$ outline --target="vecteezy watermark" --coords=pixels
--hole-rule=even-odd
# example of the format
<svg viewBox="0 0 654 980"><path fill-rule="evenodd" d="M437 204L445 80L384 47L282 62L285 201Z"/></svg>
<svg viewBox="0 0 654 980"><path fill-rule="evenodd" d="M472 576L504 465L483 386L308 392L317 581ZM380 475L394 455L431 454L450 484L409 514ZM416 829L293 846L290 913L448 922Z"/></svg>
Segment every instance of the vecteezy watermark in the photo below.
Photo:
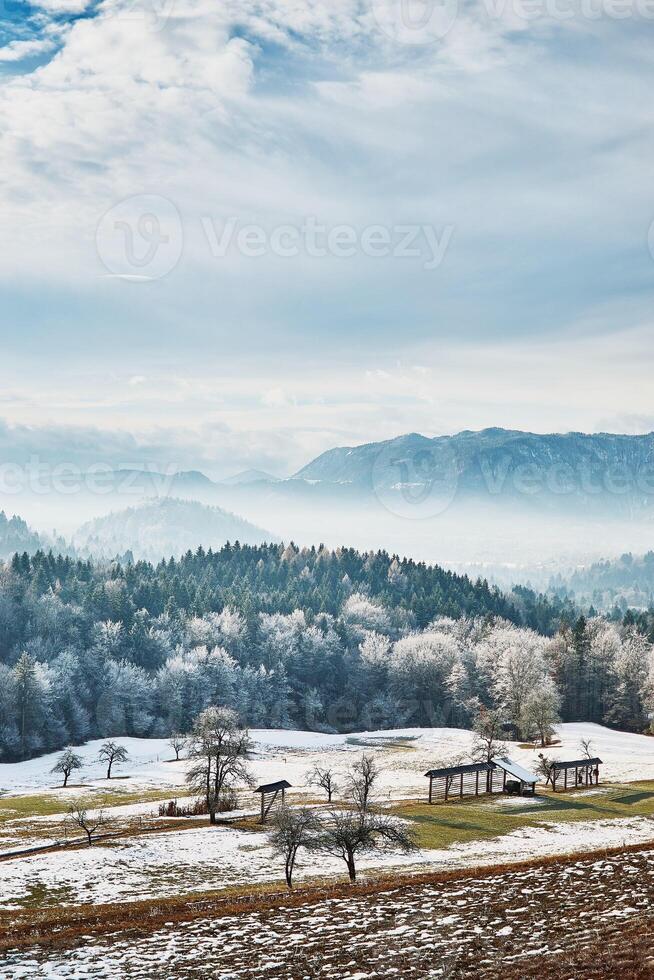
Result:
<svg viewBox="0 0 654 980"><path fill-rule="evenodd" d="M77 464L64 462L53 464L33 455L25 463L9 462L0 463L0 495L10 495L31 494L45 496L50 494L69 496L83 493L102 496L113 494L131 496L165 497L170 495L174 484L174 479L180 468L172 464L162 468L153 466L150 462L118 464L114 467L104 463L97 463L84 467Z"/></svg>
<svg viewBox="0 0 654 980"><path fill-rule="evenodd" d="M102 11L104 17L113 16L117 19L144 24L150 31L159 31L163 29L173 15L177 0L114 0L113 4L104 3Z"/></svg>
<svg viewBox="0 0 654 980"><path fill-rule="evenodd" d="M458 14L458 0L372 0L372 10L378 26L391 40L408 45L428 45L444 38L454 25Z"/></svg>
<svg viewBox="0 0 654 980"><path fill-rule="evenodd" d="M491 22L504 22L509 26L521 22L526 25L538 21L561 23L573 21L625 20L654 21L654 0L480 0L475 9L479 16ZM384 34L398 43L415 46L432 44L445 38L455 25L459 14L459 0L370 0L371 8L377 25Z"/></svg>
<svg viewBox="0 0 654 980"><path fill-rule="evenodd" d="M611 510L630 517L649 508L647 503L654 495L654 462L632 463L624 459L609 463L587 460L570 463L563 460L544 464L517 460L509 453L482 453L468 460L464 470L449 439L442 438L431 442L425 439L413 445L404 440L385 443L375 457L372 468L372 488L380 503L391 513L407 519L420 520L436 517L444 513L454 501L459 492L465 492L466 499L482 502L484 497L491 499L502 498L515 504L529 498L575 498L576 504L586 509L597 501L603 506L612 498ZM615 498L621 498L626 503L620 504Z"/></svg>
<svg viewBox="0 0 654 980"><path fill-rule="evenodd" d="M204 233L212 256L219 259L235 254L251 258L259 258L268 255L289 259L304 255L310 258L326 258L349 259L360 255L372 258L385 258L421 260L425 270L435 270L442 264L454 234L454 225L445 225L440 230L429 224L399 224L391 226L376 224L360 228L347 224L329 225L321 223L315 216L308 216L300 224L281 224L269 230L260 225L242 223L236 216L219 225L208 215L201 219Z"/></svg>
<svg viewBox="0 0 654 980"><path fill-rule="evenodd" d="M448 439L442 439L431 444L426 440L421 444L407 447L405 443L389 442L384 444L374 460L372 471L372 486L376 497L389 512L406 519L423 520L438 516L446 511L455 499L459 477L458 461Z"/></svg>
<svg viewBox="0 0 654 980"><path fill-rule="evenodd" d="M181 257L183 248L183 231L181 217L175 205L168 199L158 195L144 194L127 198L110 208L99 221L96 232L96 249L101 262L112 276L135 281L149 281L161 279L176 267Z"/></svg>

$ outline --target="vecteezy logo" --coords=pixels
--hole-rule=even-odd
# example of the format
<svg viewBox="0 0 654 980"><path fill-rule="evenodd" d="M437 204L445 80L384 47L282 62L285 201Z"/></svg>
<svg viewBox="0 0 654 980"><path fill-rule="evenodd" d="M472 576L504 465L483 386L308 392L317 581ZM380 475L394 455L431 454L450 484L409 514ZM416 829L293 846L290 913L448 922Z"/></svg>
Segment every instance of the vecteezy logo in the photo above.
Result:
<svg viewBox="0 0 654 980"><path fill-rule="evenodd" d="M373 12L378 25L385 34L396 42L411 45L424 45L431 44L445 37L455 23L458 12L458 0L371 0Z"/></svg>
<svg viewBox="0 0 654 980"><path fill-rule="evenodd" d="M441 439L429 444L408 447L395 440L385 444L375 458L372 470L372 481L374 493L385 508L394 515L413 520L424 520L440 515L450 506L456 495L459 476L458 463L447 439Z"/></svg>
<svg viewBox="0 0 654 980"><path fill-rule="evenodd" d="M175 205L166 198L156 195L137 195L121 201L106 212L98 223L96 234L96 246L98 255L103 264L113 276L136 281L149 281L159 279L171 272L179 262L183 246L183 232L181 218Z"/></svg>

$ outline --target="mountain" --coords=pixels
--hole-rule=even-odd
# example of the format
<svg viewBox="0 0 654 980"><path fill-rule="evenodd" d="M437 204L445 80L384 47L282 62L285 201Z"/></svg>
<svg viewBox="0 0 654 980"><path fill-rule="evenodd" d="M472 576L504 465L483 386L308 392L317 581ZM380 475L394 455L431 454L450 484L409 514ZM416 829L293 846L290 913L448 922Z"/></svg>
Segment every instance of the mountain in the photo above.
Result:
<svg viewBox="0 0 654 980"><path fill-rule="evenodd" d="M101 478L103 492L112 492L122 496L145 494L149 496L181 496L206 493L215 490L217 484L200 471L183 471L168 473L163 473L153 470L119 469Z"/></svg>
<svg viewBox="0 0 654 980"><path fill-rule="evenodd" d="M280 482L279 478L260 470L254 469L248 469L231 477L221 481L221 485L228 486L241 486L259 483L276 483Z"/></svg>
<svg viewBox="0 0 654 980"><path fill-rule="evenodd" d="M135 559L157 560L172 556L177 557L202 546L205 550L221 548L227 541L255 545L278 540L275 536L241 518L218 507L210 507L194 501L166 497L147 501L138 506L109 514L86 523L74 534L74 544L78 553L110 558L131 552Z"/></svg>
<svg viewBox="0 0 654 980"><path fill-rule="evenodd" d="M327 451L299 471L294 478L315 485L346 485L376 496L421 499L435 494L449 502L482 502L490 506L507 502L528 509L541 508L585 515L590 510L621 518L654 513L654 432L646 435L589 434L575 433L546 435L493 428L477 432L465 431L456 435L429 438L413 433L389 441Z"/></svg>

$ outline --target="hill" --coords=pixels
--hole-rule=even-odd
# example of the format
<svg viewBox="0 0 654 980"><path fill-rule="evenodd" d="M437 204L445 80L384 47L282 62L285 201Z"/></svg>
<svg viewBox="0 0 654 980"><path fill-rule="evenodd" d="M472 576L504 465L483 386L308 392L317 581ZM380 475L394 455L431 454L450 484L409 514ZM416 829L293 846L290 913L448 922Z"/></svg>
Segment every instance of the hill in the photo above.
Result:
<svg viewBox="0 0 654 980"><path fill-rule="evenodd" d="M156 560L184 555L187 551L195 551L200 547L218 549L230 540L252 545L278 540L271 533L221 508L207 506L194 501L165 497L147 501L138 506L109 514L86 523L74 534L74 545L78 553L107 558L130 553L137 559Z"/></svg>
<svg viewBox="0 0 654 980"><path fill-rule="evenodd" d="M259 483L272 484L280 482L279 478L272 475L264 471L255 469L248 469L226 479L221 481L222 485L227 486L239 486Z"/></svg>
<svg viewBox="0 0 654 980"><path fill-rule="evenodd" d="M582 602L591 603L597 610L608 611L616 606L623 611L629 608L637 610L650 609L654 603L654 552L650 551L643 556L635 556L630 553L623 554L619 559L596 562L586 567L577 569L567 577L559 575L553 577L550 583L550 589L557 594L563 596L571 596Z"/></svg>
<svg viewBox="0 0 654 980"><path fill-rule="evenodd" d="M6 559L16 552L26 552L31 554L39 550L42 546L41 538L36 532L32 531L25 521L15 515L9 519L4 511L0 511L0 559Z"/></svg>

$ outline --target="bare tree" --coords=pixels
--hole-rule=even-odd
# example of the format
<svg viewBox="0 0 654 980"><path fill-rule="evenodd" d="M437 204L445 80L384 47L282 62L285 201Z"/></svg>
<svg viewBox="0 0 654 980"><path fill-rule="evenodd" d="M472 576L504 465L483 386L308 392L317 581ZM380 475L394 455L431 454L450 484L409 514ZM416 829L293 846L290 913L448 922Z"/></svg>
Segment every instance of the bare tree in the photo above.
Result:
<svg viewBox="0 0 654 980"><path fill-rule="evenodd" d="M595 758L595 749L592 741L589 737L588 739L582 738L579 744L584 758L589 760Z"/></svg>
<svg viewBox="0 0 654 980"><path fill-rule="evenodd" d="M128 760L128 752L126 748L114 741L109 740L103 743L99 751L98 760L107 763L107 771L106 778L111 779L112 768L114 764L120 764Z"/></svg>
<svg viewBox="0 0 654 980"><path fill-rule="evenodd" d="M317 765L309 772L307 779L307 784L317 786L324 790L327 794L328 798L328 804L332 802L333 793L337 791L336 772L331 768L323 768Z"/></svg>
<svg viewBox="0 0 654 980"><path fill-rule="evenodd" d="M331 814L328 821L324 822L320 833L312 846L325 852L339 857L345 862L351 883L356 881L356 859L359 854L387 847L397 848L405 852L413 851L416 846L413 834L395 819L369 810L356 810Z"/></svg>
<svg viewBox="0 0 654 980"><path fill-rule="evenodd" d="M180 733L173 733L169 739L169 743L175 752L176 756L176 761L179 761L181 751L183 751L187 744L187 737Z"/></svg>
<svg viewBox="0 0 654 980"><path fill-rule="evenodd" d="M196 761L186 777L187 782L193 790L204 794L212 825L216 823L219 805L225 791L240 781L252 786L252 779L247 767L247 757L251 744L248 731L241 727L238 714L231 709L223 707L211 707L206 709L196 718L189 742L189 756Z"/></svg>
<svg viewBox="0 0 654 980"><path fill-rule="evenodd" d="M53 773L61 773L63 776L63 788L67 786L69 778L72 772L83 767L83 761L81 756L73 752L72 748L68 747L64 751L60 756L51 771Z"/></svg>
<svg viewBox="0 0 654 980"><path fill-rule="evenodd" d="M360 760L355 763L346 777L348 792L358 810L366 812L373 798L375 785L382 773L373 757L363 753Z"/></svg>
<svg viewBox="0 0 654 980"><path fill-rule="evenodd" d="M552 768L557 759L552 759L544 755L544 753L539 753L538 758L538 762L534 768L536 773L543 776L545 780L545 785L549 784L552 778Z"/></svg>
<svg viewBox="0 0 654 980"><path fill-rule="evenodd" d="M507 754L507 747L501 737L504 733L503 714L499 709L487 709L481 706L473 723L474 737L472 749L472 757L474 761L492 764L494 758L503 756ZM491 786L492 771L486 771L486 790L490 792Z"/></svg>
<svg viewBox="0 0 654 980"><path fill-rule="evenodd" d="M94 835L100 830L108 825L110 821L105 817L102 809L91 816L81 802L71 803L68 812L68 818L69 822L80 828L86 833L89 847L92 846L92 840Z"/></svg>
<svg viewBox="0 0 654 980"><path fill-rule="evenodd" d="M492 763L494 757L503 756L507 751L507 747L503 739L504 730L503 713L498 709L487 709L481 706L473 724L474 738L472 749L472 756L475 761Z"/></svg>
<svg viewBox="0 0 654 980"><path fill-rule="evenodd" d="M301 847L311 848L314 844L316 834L320 828L320 821L314 810L306 808L292 809L285 806L274 814L271 824L270 842L274 852L284 858L285 864L285 877L288 888L292 890L292 881L298 853Z"/></svg>

